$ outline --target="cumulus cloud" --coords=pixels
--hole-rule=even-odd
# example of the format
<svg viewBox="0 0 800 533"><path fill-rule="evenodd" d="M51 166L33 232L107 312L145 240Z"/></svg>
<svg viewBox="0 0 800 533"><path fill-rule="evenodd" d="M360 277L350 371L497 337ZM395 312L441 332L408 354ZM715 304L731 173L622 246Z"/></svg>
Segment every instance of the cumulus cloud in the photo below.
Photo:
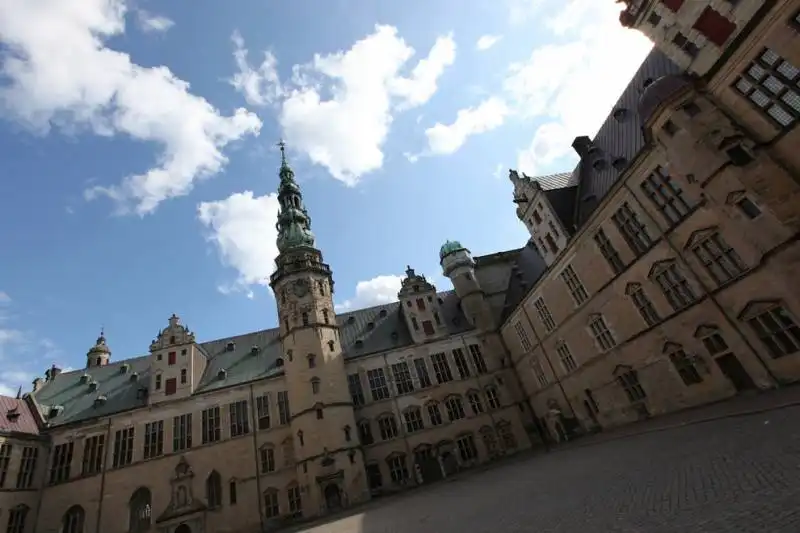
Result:
<svg viewBox="0 0 800 533"><path fill-rule="evenodd" d="M188 83L178 78L165 66L145 67L133 63L129 55L109 48L107 42L125 31L126 2L122 0L0 0L0 43L5 52L0 72L0 112L41 135L56 127L69 132L85 130L106 137L119 135L157 145L161 151L153 167L123 178L118 185L93 187L84 193L88 200L104 195L117 201L121 212L149 213L167 199L187 194L198 180L218 173L228 161L222 150L231 143L250 135L258 134L261 124L256 115L240 109L225 117L205 99L190 92Z"/></svg>
<svg viewBox="0 0 800 533"><path fill-rule="evenodd" d="M444 155L455 153L466 141L470 136L490 131L502 125L508 113L508 108L502 99L491 97L474 107L459 110L453 123L446 125L439 122L425 131L428 143L428 149L431 154Z"/></svg>
<svg viewBox="0 0 800 533"><path fill-rule="evenodd" d="M5 292L4 291L0 291L0 305L10 303L11 299L9 295Z"/></svg>
<svg viewBox="0 0 800 533"><path fill-rule="evenodd" d="M476 49L480 51L485 51L492 47L499 42L503 37L499 35L482 35L476 43Z"/></svg>
<svg viewBox="0 0 800 533"><path fill-rule="evenodd" d="M164 16L154 15L144 10L137 10L137 22L140 29L146 33L160 33L165 32L174 26L174 21Z"/></svg>
<svg viewBox="0 0 800 533"><path fill-rule="evenodd" d="M272 103L282 95L283 90L281 86L277 69L277 60L273 53L269 51L264 52L264 58L261 64L254 68L248 62L248 51L245 47L244 41L240 33L236 30L231 37L234 44L234 57L238 71L234 75L229 82L236 90L244 96L246 101L252 105L262 106Z"/></svg>
<svg viewBox="0 0 800 533"><path fill-rule="evenodd" d="M379 275L369 280L363 281L359 281L356 286L354 297L343 302L335 305L335 311L340 312L356 309L360 309L390 303L396 301L403 277L394 275Z"/></svg>
<svg viewBox="0 0 800 533"><path fill-rule="evenodd" d="M236 193L222 200L202 203L198 206L198 218L209 231L208 240L214 244L224 264L234 268L238 273L238 279L230 284L223 284L219 288L223 293L244 291L252 298L251 285L268 286L270 275L274 269L274 260L278 253L276 242L277 237L276 222L280 204L275 194L256 196L250 191Z"/></svg>
<svg viewBox="0 0 800 533"><path fill-rule="evenodd" d="M309 63L293 66L291 79L281 84L274 72L275 58L268 56L259 68L248 65L243 42L234 42L238 72L233 76L234 85L251 102L275 102L277 116L285 137L292 147L308 156L313 162L326 168L334 178L348 185L354 185L365 175L382 167L384 159L383 147L395 114L425 104L436 93L439 79L446 68L454 62L456 46L451 34L439 37L425 57L408 71L407 66L416 51L398 35L397 28L378 24L373 32L358 41L348 50L325 55L316 55Z"/></svg>

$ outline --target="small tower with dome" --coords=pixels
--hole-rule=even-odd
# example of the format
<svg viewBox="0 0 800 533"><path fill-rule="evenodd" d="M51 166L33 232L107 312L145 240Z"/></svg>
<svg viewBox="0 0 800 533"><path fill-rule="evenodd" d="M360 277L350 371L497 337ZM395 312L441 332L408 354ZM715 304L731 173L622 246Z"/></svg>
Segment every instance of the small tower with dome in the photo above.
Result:
<svg viewBox="0 0 800 533"><path fill-rule="evenodd" d="M104 366L108 364L111 356L111 351L104 335L104 330L101 329L100 335L97 339L95 344L87 353L87 361L86 368L90 368Z"/></svg>
<svg viewBox="0 0 800 533"><path fill-rule="evenodd" d="M444 275L450 279L461 302L462 311L470 324L479 329L488 331L494 328L494 321L488 301L480 284L475 275L475 262L469 250L458 241L449 240L440 247L440 263Z"/></svg>

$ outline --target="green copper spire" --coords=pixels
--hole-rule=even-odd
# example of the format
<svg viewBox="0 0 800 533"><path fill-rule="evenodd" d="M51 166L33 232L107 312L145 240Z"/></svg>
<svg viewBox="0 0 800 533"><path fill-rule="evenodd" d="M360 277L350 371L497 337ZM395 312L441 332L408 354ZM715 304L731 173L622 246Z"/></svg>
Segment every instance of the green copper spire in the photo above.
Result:
<svg viewBox="0 0 800 533"><path fill-rule="evenodd" d="M281 166L279 171L280 181L278 192L278 197L280 205L280 211L277 224L278 235L277 246L280 252L284 252L292 248L301 247L314 247L315 238L311 230L311 220L303 203L301 190L294 180L294 173L287 163L285 151L285 144L282 140L278 143L281 153Z"/></svg>

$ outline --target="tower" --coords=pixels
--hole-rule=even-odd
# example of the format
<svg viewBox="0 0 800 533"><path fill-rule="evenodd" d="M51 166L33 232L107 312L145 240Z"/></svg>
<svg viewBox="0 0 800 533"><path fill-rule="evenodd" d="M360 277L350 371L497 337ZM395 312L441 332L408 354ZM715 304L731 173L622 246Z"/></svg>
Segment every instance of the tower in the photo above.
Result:
<svg viewBox="0 0 800 533"><path fill-rule="evenodd" d="M277 225L278 230L276 268L269 281L277 300L285 374L292 413L290 425L293 434L298 483L306 487L304 508L314 515L369 498L363 458L356 436L356 426L352 402L348 391L346 371L334 309L332 272L315 245L315 238L311 230L311 221L303 202L302 193L286 160L285 145L281 141L280 183L278 193L280 208Z"/></svg>
<svg viewBox="0 0 800 533"><path fill-rule="evenodd" d="M100 336L97 339L95 344L87 353L87 361L86 368L92 368L107 365L110 359L111 351L107 344L104 334L104 330L101 330Z"/></svg>
<svg viewBox="0 0 800 533"><path fill-rule="evenodd" d="M461 302L461 307L463 312L470 324L483 331L488 331L494 329L494 321L490 306L483 290L475 275L475 262L469 250L464 247L457 241L448 241L440 248L440 264L443 270L443 274L450 279Z"/></svg>

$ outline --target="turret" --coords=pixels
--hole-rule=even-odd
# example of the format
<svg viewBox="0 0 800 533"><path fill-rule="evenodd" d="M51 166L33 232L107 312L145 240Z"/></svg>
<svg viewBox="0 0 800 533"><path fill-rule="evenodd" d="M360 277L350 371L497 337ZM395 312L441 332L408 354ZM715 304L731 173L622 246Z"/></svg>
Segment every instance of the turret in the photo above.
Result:
<svg viewBox="0 0 800 533"><path fill-rule="evenodd" d="M448 335L448 331L442 317L435 286L427 281L424 275L416 273L414 269L408 266L398 296L408 328L415 342L421 343Z"/></svg>
<svg viewBox="0 0 800 533"><path fill-rule="evenodd" d="M95 344L87 353L87 361L86 368L98 367L107 365L110 359L111 351L107 344L103 329L100 334L100 335L97 339Z"/></svg>
<svg viewBox="0 0 800 533"><path fill-rule="evenodd" d="M490 306L475 274L475 262L471 255L470 251L463 246L457 241L448 241L440 248L440 264L443 270L443 274L450 279L461 302L461 309L470 324L482 330L487 331L494 328L494 322Z"/></svg>

